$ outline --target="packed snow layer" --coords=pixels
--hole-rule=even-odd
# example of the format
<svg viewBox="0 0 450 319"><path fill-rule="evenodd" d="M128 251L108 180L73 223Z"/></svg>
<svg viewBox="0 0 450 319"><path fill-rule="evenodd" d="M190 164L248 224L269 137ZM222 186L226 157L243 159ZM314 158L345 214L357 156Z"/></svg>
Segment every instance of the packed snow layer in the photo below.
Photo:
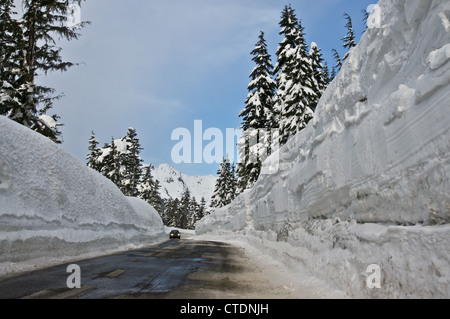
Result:
<svg viewBox="0 0 450 319"><path fill-rule="evenodd" d="M402 298L427 297L450 298L450 48L450 1L381 0L368 19L369 28L319 102L314 119L307 127L264 163L263 169L274 174L261 175L254 188L240 195L231 205L215 211L197 224L197 233L239 232L263 251L279 258L295 268L307 267L316 275L329 281L344 289L350 297L398 297ZM368 276L367 267L375 263L381 268L381 288L369 289L365 282Z"/></svg>
<svg viewBox="0 0 450 319"><path fill-rule="evenodd" d="M91 256L141 246L166 237L162 220L156 211L144 201L134 198L126 198L113 183L46 138L0 115L0 275L2 275L36 266L44 266L58 261L87 255Z"/></svg>

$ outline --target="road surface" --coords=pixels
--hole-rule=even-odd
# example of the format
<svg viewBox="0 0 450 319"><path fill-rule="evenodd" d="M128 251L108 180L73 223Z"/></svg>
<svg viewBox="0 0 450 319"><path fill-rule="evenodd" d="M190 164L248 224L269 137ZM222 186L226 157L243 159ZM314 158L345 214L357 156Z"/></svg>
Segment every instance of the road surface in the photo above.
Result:
<svg viewBox="0 0 450 319"><path fill-rule="evenodd" d="M176 298L190 299L233 298L272 298L276 288L263 270L249 260L243 249L222 242L189 239L171 240L142 249L71 263L80 266L81 288L68 289L67 280L71 273L67 271L68 264L53 267L0 281L0 299L17 299L21 298L32 299L90 299L131 298L135 299ZM281 298L290 297L290 291L281 288L282 292L276 295Z"/></svg>

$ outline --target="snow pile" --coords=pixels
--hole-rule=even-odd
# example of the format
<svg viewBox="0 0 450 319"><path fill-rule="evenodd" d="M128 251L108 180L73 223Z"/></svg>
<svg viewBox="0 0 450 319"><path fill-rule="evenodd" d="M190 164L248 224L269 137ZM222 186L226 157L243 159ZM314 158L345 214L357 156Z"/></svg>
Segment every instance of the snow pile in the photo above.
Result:
<svg viewBox="0 0 450 319"><path fill-rule="evenodd" d="M75 259L81 256L94 256L144 245L165 237L163 224L157 212L148 204L138 199L125 197L113 183L74 157L46 138L0 115L0 275L47 265L63 260Z"/></svg>
<svg viewBox="0 0 450 319"><path fill-rule="evenodd" d="M196 201L199 202L204 198L208 207L209 207L214 190L217 177L212 175L204 176L188 176L178 171L168 164L161 164L152 172L153 176L159 181L161 186L160 192L162 199L174 199L176 198L181 199L186 190L190 190L191 197L195 197Z"/></svg>
<svg viewBox="0 0 450 319"><path fill-rule="evenodd" d="M317 108L314 121L264 163L278 168L274 174L262 175L253 189L246 191L231 204L206 217L197 224L197 233L215 233L236 232L265 252L282 260L295 270L304 268L342 289L351 297L450 298L450 296L450 84L450 1L381 0L368 19L369 28L351 54L337 77L326 91ZM381 288L369 289L365 281L372 274L366 270L370 264L377 264L381 271Z"/></svg>

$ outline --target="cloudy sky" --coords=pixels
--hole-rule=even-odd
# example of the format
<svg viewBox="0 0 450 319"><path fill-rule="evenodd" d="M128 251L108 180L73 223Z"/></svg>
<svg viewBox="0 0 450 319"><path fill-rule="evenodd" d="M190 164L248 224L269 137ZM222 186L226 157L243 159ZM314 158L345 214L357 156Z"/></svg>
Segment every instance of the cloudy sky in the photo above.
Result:
<svg viewBox="0 0 450 319"><path fill-rule="evenodd" d="M40 79L41 83L54 87L58 93L64 93L64 97L55 103L53 112L61 116L64 143L62 147L84 161L88 150L88 140L93 130L101 145L124 136L129 126L135 128L143 148L141 155L145 162L155 164L168 163L188 175L202 175L215 174L220 164L174 164L171 157L171 150L179 142L171 140L172 132L178 128L186 128L194 134L194 120L202 120L203 129L218 128L225 133L226 128L237 128L242 120L237 116L244 106L250 73L254 67L251 54L261 30L265 32L269 52L274 66L276 62L275 52L281 39L279 23L282 10L288 2L269 0L170 0L165 1L145 0L87 0L81 7L81 18L92 23L81 31L82 35L79 40L61 43L64 59L81 64L64 73L54 73ZM344 53L340 39L346 35L344 11L352 17L357 37L361 36L363 31L362 12L375 0L297 0L290 2L305 29L307 43L316 42L330 65L334 62L331 51L334 47Z"/></svg>

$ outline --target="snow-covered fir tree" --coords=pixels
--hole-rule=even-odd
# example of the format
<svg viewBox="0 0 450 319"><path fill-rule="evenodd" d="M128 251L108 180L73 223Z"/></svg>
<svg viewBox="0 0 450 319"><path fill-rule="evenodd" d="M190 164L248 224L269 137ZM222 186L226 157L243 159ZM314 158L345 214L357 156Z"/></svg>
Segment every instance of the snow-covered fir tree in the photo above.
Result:
<svg viewBox="0 0 450 319"><path fill-rule="evenodd" d="M161 214L162 212L162 200L160 196L159 190L161 186L160 187L159 181L153 178L152 171L155 167L151 164L144 166L144 173L141 181L139 187L139 197L150 204L152 206Z"/></svg>
<svg viewBox="0 0 450 319"><path fill-rule="evenodd" d="M278 47L276 52L277 60L274 71L277 88L276 94L274 98L274 111L277 116L276 121L277 125L272 127L279 127L280 118L279 117L284 106L287 94L286 90L287 90L288 79L291 73L290 67L292 64L292 60L296 58L293 55L293 51L298 45L297 41L298 31L297 27L298 25L298 20L294 9L290 5L284 7L279 25L280 25L281 29L279 33L283 38Z"/></svg>
<svg viewBox="0 0 450 319"><path fill-rule="evenodd" d="M242 127L244 131L254 128L263 128L270 127L272 124L274 115L273 112L273 99L276 89L276 83L272 78L273 68L270 55L268 54L267 45L264 37L264 33L261 31L258 41L254 49L251 53L254 56L252 60L256 65L250 75L251 80L248 86L249 93L245 102L245 107L238 116L243 118Z"/></svg>
<svg viewBox="0 0 450 319"><path fill-rule="evenodd" d="M129 128L126 136L122 140L126 146L126 151L121 154L121 165L123 166L122 181L121 189L125 195L130 196L136 197L139 193L138 186L141 178L142 172L142 160L139 155L142 149L135 129L133 128Z"/></svg>
<svg viewBox="0 0 450 319"><path fill-rule="evenodd" d="M21 69L23 54L17 47L23 47L22 27L20 22L11 16L16 14L15 9L14 0L0 0L0 115L8 116L12 109L19 109L21 105L20 102L20 88L19 79L21 75Z"/></svg>
<svg viewBox="0 0 450 319"><path fill-rule="evenodd" d="M317 98L315 100L311 105L311 110L315 111L317 104L326 88L329 82L329 78L328 69L326 65L327 64L323 65L324 60L320 49L315 42L312 42L310 47L309 56L311 64L313 84L313 89L315 93Z"/></svg>
<svg viewBox="0 0 450 319"><path fill-rule="evenodd" d="M342 40L344 44L343 45L344 49L348 49L346 53L342 59L342 61L346 61L348 57L350 54L352 48L356 46L356 43L354 31L351 17L346 13L345 12L344 16L347 21L346 25L347 33L345 37Z"/></svg>
<svg viewBox="0 0 450 319"><path fill-rule="evenodd" d="M264 33L260 31L259 40L251 53L254 57L252 59L256 65L250 75L251 80L248 86L249 93L245 102L245 107L238 116L243 118L242 123L242 130L244 134L239 142L240 148L240 160L238 166L239 183L241 191L251 187L258 177L261 169L261 161L251 161L250 146L250 140L247 133L258 129L269 129L277 125L276 115L274 112L274 96L276 89L276 83L272 78L273 68L264 37Z"/></svg>
<svg viewBox="0 0 450 319"><path fill-rule="evenodd" d="M103 162L102 173L121 189L122 183L121 158L121 155L117 147L116 141L112 138L111 144L107 145L108 149L107 154L104 158Z"/></svg>
<svg viewBox="0 0 450 319"><path fill-rule="evenodd" d="M95 170L100 171L101 171L101 167L99 162L98 161L99 158L102 153L101 149L98 146L99 143L96 138L95 135L94 131L91 131L91 136L89 140L89 152L86 159L87 161L87 166Z"/></svg>
<svg viewBox="0 0 450 319"><path fill-rule="evenodd" d="M218 176L216 183L215 188L211 201L211 207L215 208L219 208L225 206L229 204L233 201L236 196L236 188L237 182L236 177L234 171L234 163L232 168L229 160L224 158L217 172Z"/></svg>
<svg viewBox="0 0 450 319"><path fill-rule="evenodd" d="M179 219L179 214L180 200L177 198L173 199L169 199L166 203L165 208L163 215L163 223L168 227L179 227L178 221Z"/></svg>
<svg viewBox="0 0 450 319"><path fill-rule="evenodd" d="M296 47L290 51L292 59L286 61L286 69L288 72L286 75L287 82L284 91L285 95L283 98L283 102L280 106L280 144L286 143L289 138L301 130L305 128L308 123L313 117L314 114L311 108L317 104L318 98L315 92L313 72L309 55L308 54L306 42L304 36L304 30L299 20L297 28Z"/></svg>
<svg viewBox="0 0 450 319"><path fill-rule="evenodd" d="M62 1L22 0L23 15L13 29L8 30L5 35L13 34L15 53L7 55L8 61L3 61L1 65L6 65L9 73L8 90L2 90L1 95L7 94L6 100L13 103L2 104L0 108L1 112L6 114L9 118L40 133L57 143L61 143L59 116L55 114L50 116L46 114L52 107L54 100L61 97L56 95L54 89L37 84L36 79L39 75L54 71L65 71L75 64L63 60L61 56L61 49L55 45L57 39L73 40L79 37L77 29L69 28L66 24L71 2L67 0ZM11 8L12 1L2 0L3 9ZM88 22L78 24L78 29L84 27ZM76 0L75 2L80 6L81 0ZM2 51L2 60L6 57ZM14 66L13 70L9 66ZM4 82L1 87L5 87Z"/></svg>

